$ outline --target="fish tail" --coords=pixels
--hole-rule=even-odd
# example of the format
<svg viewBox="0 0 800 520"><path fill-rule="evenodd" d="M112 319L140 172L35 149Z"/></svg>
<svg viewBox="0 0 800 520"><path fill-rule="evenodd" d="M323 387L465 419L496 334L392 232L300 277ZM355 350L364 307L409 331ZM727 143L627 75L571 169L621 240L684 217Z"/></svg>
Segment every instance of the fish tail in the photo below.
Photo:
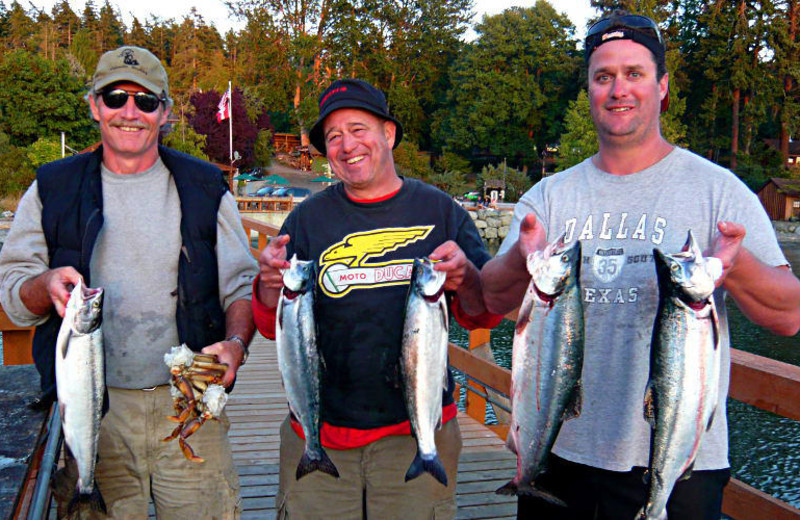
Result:
<svg viewBox="0 0 800 520"><path fill-rule="evenodd" d="M94 511L107 515L107 508L99 488L95 485L91 492L85 493L76 490L68 505L67 509L70 516L76 511L81 504L87 504L90 509Z"/></svg>
<svg viewBox="0 0 800 520"><path fill-rule="evenodd" d="M567 504L562 500L551 493L537 488L531 485L527 486L521 486L516 483L515 480L511 480L507 484L496 490L496 493L502 495L513 495L537 498L556 506L563 507L567 507Z"/></svg>
<svg viewBox="0 0 800 520"><path fill-rule="evenodd" d="M415 478L419 477L422 473L426 472L430 474L444 486L448 486L448 481L445 469L438 455L434 454L433 458L427 459L423 458L418 451L407 472L405 478L406 482Z"/></svg>
<svg viewBox="0 0 800 520"><path fill-rule="evenodd" d="M320 449L320 457L317 459L312 459L308 452L305 452L301 458L296 471L296 479L298 480L304 476L314 471L318 470L328 474L338 479L340 476L336 467L327 454L324 449Z"/></svg>

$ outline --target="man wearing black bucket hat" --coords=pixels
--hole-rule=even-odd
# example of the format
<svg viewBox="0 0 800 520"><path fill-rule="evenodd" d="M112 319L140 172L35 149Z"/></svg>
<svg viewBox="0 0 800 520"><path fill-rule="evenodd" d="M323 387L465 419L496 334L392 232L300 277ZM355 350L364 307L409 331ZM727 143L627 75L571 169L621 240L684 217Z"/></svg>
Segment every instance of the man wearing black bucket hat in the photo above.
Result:
<svg viewBox="0 0 800 520"><path fill-rule="evenodd" d="M546 471L535 479L535 485L567 503L566 508L529 497L519 497L518 518L607 520L656 518L637 514L648 500L644 474L650 458L651 429L642 412L649 371L651 338L658 300L653 249L673 254L681 250L691 229L701 249L723 261L723 271L715 295L720 327L719 343L723 360L716 413L708 431L703 436L690 478L676 483L666 508L668 518L684 520L719 520L723 489L729 479L725 408L730 364L725 295L730 295L748 318L778 334L794 335L800 327L800 283L788 268L769 221L756 196L730 172L666 141L660 132L659 114L668 107L668 82L664 44L658 27L652 19L618 10L589 28L585 43L591 113L598 136L599 152L584 162L539 182L517 204L511 230L497 254L481 271L488 310L504 313L519 305L531 278L524 264L528 254L564 234L566 243L582 242L581 288L585 325L585 349L580 416L563 422Z"/></svg>
<svg viewBox="0 0 800 520"><path fill-rule="evenodd" d="M447 477L438 482L427 472L406 482L405 475L417 452L404 403L399 366L405 303L413 258L427 256L437 261L435 269L447 273L445 288L455 318L467 328L494 326L500 318L485 313L478 270L489 258L470 216L446 194L422 182L397 175L391 150L402 140L402 125L389 113L383 93L364 81L347 79L334 82L320 97L320 116L310 133L311 143L327 157L340 182L306 200L289 215L279 234L262 252L259 259L261 272L253 302L255 322L265 336L274 337L275 306L283 283L279 270L290 266L286 259L296 254L299 259L318 262L316 316L318 328L318 346L325 363L320 391L321 441L340 475L338 479L317 470L297 479L294 473L303 452L302 428L289 417L281 429L281 466L277 509L292 518L454 518L457 462L461 446L451 376L443 398L442 427L436 434L436 447Z"/></svg>

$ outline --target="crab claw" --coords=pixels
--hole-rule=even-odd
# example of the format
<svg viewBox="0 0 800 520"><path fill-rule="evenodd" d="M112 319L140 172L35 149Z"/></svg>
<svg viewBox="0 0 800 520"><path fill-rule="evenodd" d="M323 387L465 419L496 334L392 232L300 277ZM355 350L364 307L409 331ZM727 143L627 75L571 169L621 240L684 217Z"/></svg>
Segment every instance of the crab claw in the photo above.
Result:
<svg viewBox="0 0 800 520"><path fill-rule="evenodd" d="M200 416L194 418L185 425L182 429L180 433L180 439L184 440L196 432L199 428L206 420L204 416Z"/></svg>
<svg viewBox="0 0 800 520"><path fill-rule="evenodd" d="M162 442L167 442L172 440L178 437L182 429L183 425L179 423L179 425L175 427L175 428L170 435L162 439ZM173 419L170 417L168 417L168 419Z"/></svg>
<svg viewBox="0 0 800 520"><path fill-rule="evenodd" d="M190 461L200 463L204 462L204 459L195 455L192 449L189 444L185 442L183 438L179 438L179 445L181 450L186 458Z"/></svg>

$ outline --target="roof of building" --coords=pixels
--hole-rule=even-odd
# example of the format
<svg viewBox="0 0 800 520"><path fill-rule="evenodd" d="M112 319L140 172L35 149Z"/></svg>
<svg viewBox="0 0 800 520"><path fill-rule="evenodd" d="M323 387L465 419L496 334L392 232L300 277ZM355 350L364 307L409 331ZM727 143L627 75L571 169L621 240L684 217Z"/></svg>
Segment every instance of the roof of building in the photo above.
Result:
<svg viewBox="0 0 800 520"><path fill-rule="evenodd" d="M796 197L800 197L800 180L784 178L771 178L765 185L769 184L770 182L775 184L779 192L783 193L789 196Z"/></svg>

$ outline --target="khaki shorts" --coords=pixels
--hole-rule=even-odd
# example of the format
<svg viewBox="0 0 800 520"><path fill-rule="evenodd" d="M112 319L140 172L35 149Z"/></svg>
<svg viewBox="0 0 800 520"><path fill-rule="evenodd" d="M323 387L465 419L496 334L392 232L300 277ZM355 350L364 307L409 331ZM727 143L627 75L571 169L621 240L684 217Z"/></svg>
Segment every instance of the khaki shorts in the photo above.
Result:
<svg viewBox="0 0 800 520"><path fill-rule="evenodd" d="M417 451L415 438L408 436L389 436L363 447L347 450L326 449L327 454L336 466L340 475L339 480L317 470L296 481L296 467L304 451L304 442L291 428L288 417L281 426L280 469L279 491L276 498L277 518L294 520L334 518L338 520L353 520L367 518L371 520L401 519L405 520L454 519L456 511L455 496L458 460L462 444L459 427L455 419L448 422L435 435L438 454L447 472L448 486L444 486L427 473L405 483L405 475Z"/></svg>
<svg viewBox="0 0 800 520"><path fill-rule="evenodd" d="M148 505L151 494L159 520L238 519L241 511L238 476L234 466L228 437L229 421L224 412L219 421L207 421L187 440L196 455L206 459L202 464L188 461L181 452L177 439L167 442L162 441L177 425L165 418L175 414L168 386L161 386L152 391L109 388L110 408L101 425L96 472L96 481L108 509L108 517L82 509L73 518L147 519ZM54 491L60 512L64 511L63 502L71 500L77 478L74 468L68 464L55 478Z"/></svg>

